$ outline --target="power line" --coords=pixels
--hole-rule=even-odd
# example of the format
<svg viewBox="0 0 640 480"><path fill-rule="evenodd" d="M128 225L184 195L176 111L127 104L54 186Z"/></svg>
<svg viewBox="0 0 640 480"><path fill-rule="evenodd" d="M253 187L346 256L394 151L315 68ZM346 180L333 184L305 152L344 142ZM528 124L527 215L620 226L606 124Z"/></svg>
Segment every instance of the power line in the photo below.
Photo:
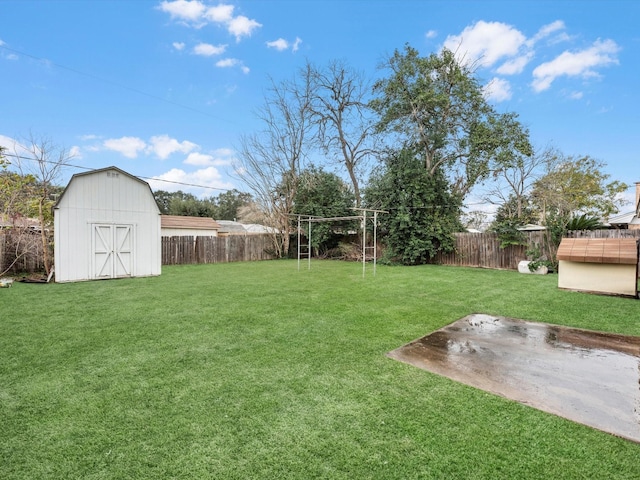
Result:
<svg viewBox="0 0 640 480"><path fill-rule="evenodd" d="M202 110L149 93L126 85L121 83L103 78L96 75L78 70L74 68L53 62L47 59L30 54L25 52L19 51L9 47L4 44L0 43L0 47L8 51L39 61L58 68L66 70L79 75L85 76L101 82L115 86L156 100L182 108L222 121L229 123L234 123L227 119L217 116L211 114Z"/></svg>
<svg viewBox="0 0 640 480"><path fill-rule="evenodd" d="M208 186L163 179L152 177L141 176L133 175L140 179L169 183L197 188L225 191L229 191L233 189ZM65 167L69 167L89 171L94 171L98 169L67 163L60 164ZM14 154L3 153L2 156L32 161L35 159L32 158ZM37 160L50 164L55 164L59 162L45 160Z"/></svg>

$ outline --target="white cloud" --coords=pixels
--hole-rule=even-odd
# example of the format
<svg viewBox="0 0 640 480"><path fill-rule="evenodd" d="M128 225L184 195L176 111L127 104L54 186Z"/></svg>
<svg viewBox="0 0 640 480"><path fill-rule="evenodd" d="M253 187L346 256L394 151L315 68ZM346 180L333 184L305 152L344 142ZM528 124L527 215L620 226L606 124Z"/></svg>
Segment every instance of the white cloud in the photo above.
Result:
<svg viewBox="0 0 640 480"><path fill-rule="evenodd" d="M239 41L244 37L249 37L258 28L262 26L260 23L243 15L233 16L234 6L222 3L216 6L207 7L202 1L196 0L166 0L161 2L158 8L164 12L169 14L171 19L196 28L201 28L211 23L225 27L228 33L232 35Z"/></svg>
<svg viewBox="0 0 640 480"><path fill-rule="evenodd" d="M204 17L208 20L215 23L226 23L232 20L233 18L234 5L221 4L216 6L208 8L204 14Z"/></svg>
<svg viewBox="0 0 640 480"><path fill-rule="evenodd" d="M230 148L219 148L214 151L214 154L218 156L225 157L231 157L236 153Z"/></svg>
<svg viewBox="0 0 640 480"><path fill-rule="evenodd" d="M266 42L267 47L274 48L279 51L283 51L291 48L292 52L296 52L299 48L299 46L303 41L297 36L296 39L292 44L286 40L282 38L278 38L278 39L270 42Z"/></svg>
<svg viewBox="0 0 640 480"><path fill-rule="evenodd" d="M186 154L198 148L197 144L187 141L179 142L175 139L171 138L167 135L160 135L151 137L149 146L147 148L147 152L152 152L159 158L163 160L167 159L172 153L179 152Z"/></svg>
<svg viewBox="0 0 640 480"><path fill-rule="evenodd" d="M84 135L79 136L80 140L85 141L97 140L99 138L98 135L92 134L88 134Z"/></svg>
<svg viewBox="0 0 640 480"><path fill-rule="evenodd" d="M565 29L565 25L563 21L557 20L540 28L538 32L528 41L528 44L532 46L539 41L545 38L558 31Z"/></svg>
<svg viewBox="0 0 640 480"><path fill-rule="evenodd" d="M29 156L30 154L29 150L19 142L16 139L2 135L0 135L0 145L6 149L5 154L10 153L14 155ZM9 158L8 160L12 163L19 163L19 159L15 159Z"/></svg>
<svg viewBox="0 0 640 480"><path fill-rule="evenodd" d="M185 43L181 42L173 42L172 46L176 49L176 50L181 51L185 48Z"/></svg>
<svg viewBox="0 0 640 480"><path fill-rule="evenodd" d="M225 58L217 61L215 65L220 68L226 68L239 67L243 73L248 74L251 70L243 64L240 60L233 58Z"/></svg>
<svg viewBox="0 0 640 480"><path fill-rule="evenodd" d="M169 14L171 18L179 21L185 23L193 24L195 26L201 26L202 24L201 19L206 11L205 5L201 2L197 0L173 0L171 1L162 1L159 6L159 9Z"/></svg>
<svg viewBox="0 0 640 480"><path fill-rule="evenodd" d="M234 160L234 150L227 148L215 149L211 154L204 154L196 152L190 153L183 163L188 165L201 166L222 166L231 165Z"/></svg>
<svg viewBox="0 0 640 480"><path fill-rule="evenodd" d="M532 85L534 91L540 92L548 89L556 78L563 76L588 78L595 77L599 75L596 68L603 67L613 64L618 64L617 54L621 48L614 41L608 40L598 40L589 48L576 52L565 51L553 60L542 64L535 68L533 72L534 79Z"/></svg>
<svg viewBox="0 0 640 480"><path fill-rule="evenodd" d="M428 30L430 31L426 32L425 37L428 39L432 39L436 37L437 37L438 33L436 30Z"/></svg>
<svg viewBox="0 0 640 480"><path fill-rule="evenodd" d="M4 51L1 55L3 59L4 58L10 60L18 60L19 56L13 53L4 53ZM8 45L4 41L0 39L0 47Z"/></svg>
<svg viewBox="0 0 640 480"><path fill-rule="evenodd" d="M82 153L82 152L79 146L72 146L69 150L69 154L72 158L76 159L80 159L83 158Z"/></svg>
<svg viewBox="0 0 640 480"><path fill-rule="evenodd" d="M227 59L223 59L216 62L216 66L222 68L228 68L233 67L239 64L240 62L239 60L232 58L225 58Z"/></svg>
<svg viewBox="0 0 640 480"><path fill-rule="evenodd" d="M266 42L267 47L271 48L275 48L276 50L281 51L286 50L289 46L288 42L284 39L283 38L279 38L279 39L270 42Z"/></svg>
<svg viewBox="0 0 640 480"><path fill-rule="evenodd" d="M504 75L512 75L522 73L526 65L530 62L533 57L533 52L528 52L524 54L508 60L504 62L501 66L496 69L497 73Z"/></svg>
<svg viewBox="0 0 640 480"><path fill-rule="evenodd" d="M221 189L225 190L234 188L233 184L223 181L222 176L216 167L211 166L206 168L197 170L192 172L187 172L181 169L175 168L163 174L155 176L148 182L153 190L161 189L167 191L174 191L181 190L193 193L202 196L208 196L218 194L212 189ZM167 183L169 182L178 182L180 183ZM168 182L161 181L164 180Z"/></svg>
<svg viewBox="0 0 640 480"><path fill-rule="evenodd" d="M446 38L444 46L455 53L460 60L471 63L478 62L483 66L488 67L493 65L502 58L516 56L527 39L521 32L509 25L498 22L491 22L479 21L475 24L465 28L460 35L451 35Z"/></svg>
<svg viewBox="0 0 640 480"><path fill-rule="evenodd" d="M500 78L494 77L483 89L483 93L485 98L489 101L500 102L512 99L511 85L508 81Z"/></svg>
<svg viewBox="0 0 640 480"><path fill-rule="evenodd" d="M575 92L571 92L569 96L570 99L578 100L583 98L583 92L579 91L573 91Z"/></svg>
<svg viewBox="0 0 640 480"><path fill-rule="evenodd" d="M193 48L193 53L197 55L206 56L210 56L219 55L225 52L227 45L219 45L215 46L210 44L204 43L200 43Z"/></svg>
<svg viewBox="0 0 640 480"><path fill-rule="evenodd" d="M214 164L214 160L213 156L196 152L192 152L186 158L183 163L188 165L201 166L209 166Z"/></svg>
<svg viewBox="0 0 640 480"><path fill-rule="evenodd" d="M136 158L139 152L144 151L147 147L147 145L141 138L125 136L117 139L108 139L103 142L103 145L106 149L118 152L128 158Z"/></svg>
<svg viewBox="0 0 640 480"><path fill-rule="evenodd" d="M248 18L244 16L235 17L227 23L227 27L229 32L236 37L236 41L240 41L241 38L245 36L251 36L254 30L262 26L261 24L254 20Z"/></svg>

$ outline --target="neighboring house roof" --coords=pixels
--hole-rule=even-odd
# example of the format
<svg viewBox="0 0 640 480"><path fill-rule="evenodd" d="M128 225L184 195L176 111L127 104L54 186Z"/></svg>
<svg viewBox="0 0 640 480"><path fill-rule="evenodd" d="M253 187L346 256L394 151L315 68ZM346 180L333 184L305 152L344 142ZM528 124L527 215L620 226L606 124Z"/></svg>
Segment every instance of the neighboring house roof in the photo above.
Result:
<svg viewBox="0 0 640 480"><path fill-rule="evenodd" d="M220 233L232 235L249 234L256 234L273 233L277 231L276 229L262 225L256 224L241 224L243 223L227 220L220 220L216 221L220 224Z"/></svg>
<svg viewBox="0 0 640 480"><path fill-rule="evenodd" d="M637 220L636 212L630 212L623 214L619 215L609 218L608 224L612 225L624 225L631 224L635 220Z"/></svg>
<svg viewBox="0 0 640 480"><path fill-rule="evenodd" d="M178 216L172 215L161 215L161 228L191 229L204 230L219 230L221 226L216 221L209 217Z"/></svg>
<svg viewBox="0 0 640 480"><path fill-rule="evenodd" d="M227 220L218 220L220 227L220 233L237 234L245 234L246 232L244 225L238 222Z"/></svg>
<svg viewBox="0 0 640 480"><path fill-rule="evenodd" d="M38 219L30 218L19 216L17 218L13 219L4 214L0 214L0 229L17 227L20 228L31 228L29 229L40 231L40 225Z"/></svg>
<svg viewBox="0 0 640 480"><path fill-rule="evenodd" d="M546 230L546 227L544 226L532 224L527 224L523 226L518 228L517 230L522 231L539 231Z"/></svg>
<svg viewBox="0 0 640 480"><path fill-rule="evenodd" d="M275 233L278 231L277 230L271 227L266 226L257 224L245 224L244 226L247 233L257 234L270 233Z"/></svg>

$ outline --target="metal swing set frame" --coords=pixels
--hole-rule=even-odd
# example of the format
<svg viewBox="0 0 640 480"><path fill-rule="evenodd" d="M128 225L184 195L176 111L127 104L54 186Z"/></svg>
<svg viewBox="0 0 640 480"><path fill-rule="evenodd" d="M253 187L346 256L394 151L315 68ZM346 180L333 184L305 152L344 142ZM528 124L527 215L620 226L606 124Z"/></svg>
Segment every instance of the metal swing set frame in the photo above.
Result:
<svg viewBox="0 0 640 480"><path fill-rule="evenodd" d="M302 257L307 257L308 269L311 269L311 255L312 251L311 246L312 223L352 220L360 220L362 228L362 275L365 276L366 270L366 251L373 248L373 275L376 276L377 254L377 218L379 213L388 213L388 211L353 207L352 210L361 212L360 215L337 217L320 217L308 215L296 215L297 219L297 233L298 237L297 248L297 260L298 270L300 270ZM373 246L367 247L366 242L366 226L369 219L373 221ZM305 221L308 225L307 236L307 245L301 245L302 225ZM302 247L306 247L306 252L302 251ZM368 217L367 213L373 213Z"/></svg>

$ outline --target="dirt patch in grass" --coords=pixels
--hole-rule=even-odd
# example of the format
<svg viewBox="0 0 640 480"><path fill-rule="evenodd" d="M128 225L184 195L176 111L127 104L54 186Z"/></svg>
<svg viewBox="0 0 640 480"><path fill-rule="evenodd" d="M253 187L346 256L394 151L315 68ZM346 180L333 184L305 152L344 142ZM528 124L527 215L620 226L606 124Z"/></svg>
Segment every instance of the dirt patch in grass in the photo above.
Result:
<svg viewBox="0 0 640 480"><path fill-rule="evenodd" d="M482 314L473 314L388 353L389 357L472 386L633 441L640 442L640 337L625 336L577 329Z"/></svg>

